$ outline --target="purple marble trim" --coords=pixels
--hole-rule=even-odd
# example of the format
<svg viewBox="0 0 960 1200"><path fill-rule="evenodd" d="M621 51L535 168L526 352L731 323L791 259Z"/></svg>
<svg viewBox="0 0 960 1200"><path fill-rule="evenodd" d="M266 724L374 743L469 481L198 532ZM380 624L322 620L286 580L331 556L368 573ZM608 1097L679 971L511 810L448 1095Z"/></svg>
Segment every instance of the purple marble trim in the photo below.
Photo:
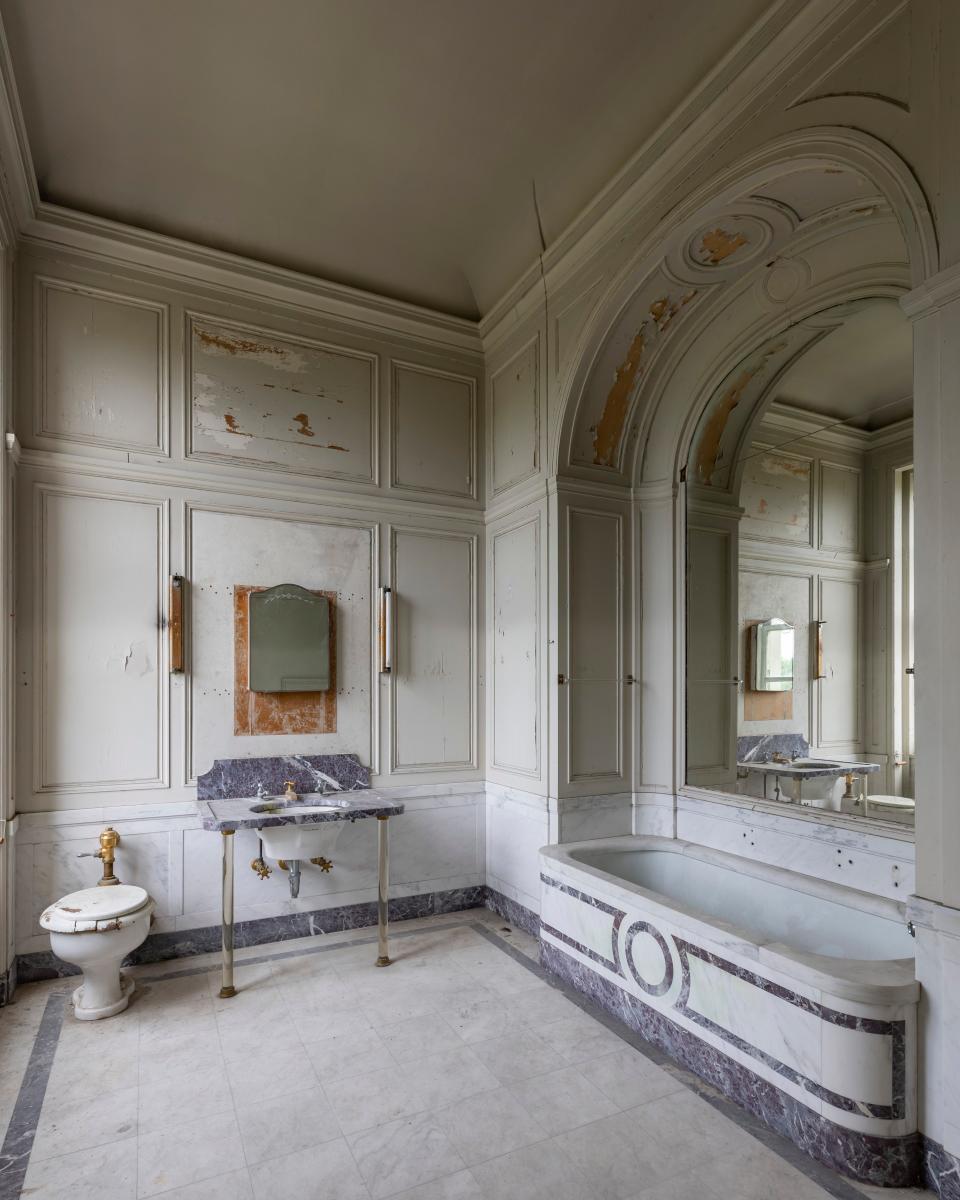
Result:
<svg viewBox="0 0 960 1200"><path fill-rule="evenodd" d="M633 979L641 989L651 996L658 997L667 993L672 985L674 977L673 959L667 942L661 933L646 921L638 920L631 925L626 934L625 943L625 955L628 968ZM658 984L651 984L640 976L633 959L633 943L636 935L641 932L649 934L656 942L663 955L664 961L664 976Z"/></svg>
<svg viewBox="0 0 960 1200"><path fill-rule="evenodd" d="M539 915L518 902L511 899L497 890L487 886L485 890L485 897L483 901L483 906L495 912L508 923L536 938L540 932L540 919Z"/></svg>
<svg viewBox="0 0 960 1200"><path fill-rule="evenodd" d="M960 1200L960 1158L952 1154L936 1141L923 1136L923 1183L943 1200Z"/></svg>
<svg viewBox="0 0 960 1200"><path fill-rule="evenodd" d="M681 964L682 982L679 996L674 1006L678 1012L814 1095L841 1110L856 1113L865 1111L881 1120L903 1120L906 1111L905 1026L904 1021L881 1021L870 1018L861 1018L829 1008L688 942L674 938ZM691 981L688 958L689 954L830 1024L892 1038L892 1105L879 1105L855 1100L834 1092L741 1038L688 1006Z"/></svg>
<svg viewBox="0 0 960 1200"><path fill-rule="evenodd" d="M292 780L298 793L313 793L325 791L350 791L369 788L369 768L363 766L356 754L297 755L216 760L209 771L199 776L197 782L197 799L203 800L249 797L258 794L258 785L268 796L282 793L286 780Z"/></svg>
<svg viewBox="0 0 960 1200"><path fill-rule="evenodd" d="M370 902L238 922L235 926L235 946L239 948L292 939L373 926L377 924L377 902ZM215 952L221 950L222 928L217 925L177 932L150 934L140 948L125 960L125 965L138 965ZM389 901L389 917L392 922L459 911L484 906L487 889L481 884L472 887L394 898ZM78 969L47 951L20 955L17 959L17 977L21 984L78 974Z"/></svg>
<svg viewBox="0 0 960 1200"><path fill-rule="evenodd" d="M540 956L543 967L569 984L636 1033L706 1081L740 1107L746 1109L770 1128L821 1162L860 1181L878 1186L908 1187L917 1182L921 1168L919 1134L888 1138L857 1133L830 1121L648 1005L590 967L551 944L541 940ZM947 1200L960 1200L960 1195L944 1194Z"/></svg>
<svg viewBox="0 0 960 1200"><path fill-rule="evenodd" d="M579 943L564 933L542 922L541 926L544 931L580 952L618 975L622 974L619 950L619 930L626 913L569 885L563 884L541 872L542 883L576 899L613 917L611 936L611 959L605 958L596 951Z"/></svg>

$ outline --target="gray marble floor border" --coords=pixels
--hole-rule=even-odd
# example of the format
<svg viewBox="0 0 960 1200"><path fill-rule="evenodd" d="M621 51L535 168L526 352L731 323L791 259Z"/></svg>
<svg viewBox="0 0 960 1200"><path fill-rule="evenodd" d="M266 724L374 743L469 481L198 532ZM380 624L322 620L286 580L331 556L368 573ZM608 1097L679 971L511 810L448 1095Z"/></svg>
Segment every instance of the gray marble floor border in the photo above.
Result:
<svg viewBox="0 0 960 1200"><path fill-rule="evenodd" d="M419 930L392 931L391 938L398 941L419 936L431 930L469 928L554 989L649 1060L669 1071L677 1080L810 1179L836 1200L864 1200L864 1193L755 1120L694 1075L557 978L485 924L471 921L453 921ZM0 1152L0 1200L20 1200L21 1193L70 994L68 990L56 990L49 995ZM376 946L377 938L373 935L241 958L236 968L365 945ZM206 964L145 976L143 983L161 982L211 972L217 965Z"/></svg>
<svg viewBox="0 0 960 1200"><path fill-rule="evenodd" d="M57 990L48 996L41 1020L0 1152L0 1200L19 1200L21 1193L39 1121L41 1111L70 993Z"/></svg>

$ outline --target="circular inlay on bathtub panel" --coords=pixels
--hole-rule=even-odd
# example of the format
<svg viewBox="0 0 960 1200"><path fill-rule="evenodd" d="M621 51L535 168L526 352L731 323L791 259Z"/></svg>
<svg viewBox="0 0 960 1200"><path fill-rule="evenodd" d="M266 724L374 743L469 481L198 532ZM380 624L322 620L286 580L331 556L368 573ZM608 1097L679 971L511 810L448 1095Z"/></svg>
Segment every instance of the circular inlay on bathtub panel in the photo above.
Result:
<svg viewBox="0 0 960 1200"><path fill-rule="evenodd" d="M628 929L625 938L625 959L632 978L645 993L655 997L664 995L672 986L674 975L674 966L669 946L662 934L647 922L642 920L634 922Z"/></svg>

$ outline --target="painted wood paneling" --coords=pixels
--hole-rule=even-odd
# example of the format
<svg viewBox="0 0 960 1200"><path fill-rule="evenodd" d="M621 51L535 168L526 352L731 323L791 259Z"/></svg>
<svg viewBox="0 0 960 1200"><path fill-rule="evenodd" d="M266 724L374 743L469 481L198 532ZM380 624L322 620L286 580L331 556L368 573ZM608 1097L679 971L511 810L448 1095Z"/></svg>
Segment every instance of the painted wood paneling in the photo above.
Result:
<svg viewBox="0 0 960 1200"><path fill-rule="evenodd" d="M540 518L536 516L492 536L492 687L492 764L501 770L540 775L540 576Z"/></svg>
<svg viewBox="0 0 960 1200"><path fill-rule="evenodd" d="M623 770L622 693L623 632L622 625L623 522L617 513L569 507L567 511L567 557L568 635L567 658L569 672L568 775L569 781L620 776Z"/></svg>
<svg viewBox="0 0 960 1200"><path fill-rule="evenodd" d="M460 499L477 499L476 389L474 380L404 363L393 363L391 409L392 460L391 465L391 486L398 489L419 491Z"/></svg>
<svg viewBox="0 0 960 1200"><path fill-rule="evenodd" d="M535 339L525 346L505 365L494 374L491 381L492 473L492 492L497 494L535 474L539 469L539 340Z"/></svg>
<svg viewBox="0 0 960 1200"><path fill-rule="evenodd" d="M855 553L861 551L861 514L862 470L841 464L820 462L820 546L822 550Z"/></svg>
<svg viewBox="0 0 960 1200"><path fill-rule="evenodd" d="M167 313L164 305L39 276L35 281L35 320L36 324L34 432L38 437L145 452L167 453Z"/></svg>
<svg viewBox="0 0 960 1200"><path fill-rule="evenodd" d="M165 558L165 506L161 503L120 496L54 489L37 490L38 527L37 579L39 619L36 626L35 755L34 790L114 790L163 786L166 780L164 691L161 589Z"/></svg>
<svg viewBox="0 0 960 1200"><path fill-rule="evenodd" d="M396 607L396 663L393 676L392 766L393 771L441 770L476 766L476 710L474 665L476 650L476 537L421 529L393 528L391 538L391 575Z"/></svg>
<svg viewBox="0 0 960 1200"><path fill-rule="evenodd" d="M740 536L811 546L812 542L812 495L813 477L811 460L800 456L759 450L755 445L745 465L740 501L744 511Z"/></svg>
<svg viewBox="0 0 960 1200"><path fill-rule="evenodd" d="M862 702L863 678L861 664L862 583L858 580L820 578L820 617L827 623L824 632L824 668L826 677L819 681L819 719L818 746L843 746L858 743L862 736Z"/></svg>
<svg viewBox="0 0 960 1200"><path fill-rule="evenodd" d="M247 328L193 315L188 320L190 398L190 453L191 457L233 460L273 469L371 483L376 481L376 421L377 356L342 347L254 328Z"/></svg>

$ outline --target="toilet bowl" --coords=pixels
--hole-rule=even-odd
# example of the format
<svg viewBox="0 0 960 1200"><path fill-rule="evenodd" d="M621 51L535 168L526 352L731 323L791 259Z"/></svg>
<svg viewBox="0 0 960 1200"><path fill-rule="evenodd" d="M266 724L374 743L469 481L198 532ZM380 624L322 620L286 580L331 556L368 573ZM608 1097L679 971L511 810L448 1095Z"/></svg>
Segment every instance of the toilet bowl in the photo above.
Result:
<svg viewBox="0 0 960 1200"><path fill-rule="evenodd" d="M40 926L50 932L51 949L57 957L80 968L83 973L83 984L73 992L74 1013L79 1020L98 1020L117 1014L126 1008L135 986L133 979L121 977L120 967L125 956L143 943L149 930L154 903L145 890L137 886L119 884L108 887L94 887L71 893L46 909L40 919Z"/></svg>

